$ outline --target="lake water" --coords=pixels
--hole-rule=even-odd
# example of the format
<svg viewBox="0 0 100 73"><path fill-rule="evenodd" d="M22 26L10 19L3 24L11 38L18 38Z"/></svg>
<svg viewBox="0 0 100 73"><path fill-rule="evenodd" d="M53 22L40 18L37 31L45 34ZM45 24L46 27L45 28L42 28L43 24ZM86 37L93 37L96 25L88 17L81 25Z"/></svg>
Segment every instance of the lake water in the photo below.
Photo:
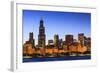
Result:
<svg viewBox="0 0 100 73"><path fill-rule="evenodd" d="M43 58L23 58L23 61L24 63L29 62L41 62L54 61L63 61L67 60L65 61L70 60L87 60L91 59L91 56L69 56L65 57L55 57Z"/></svg>

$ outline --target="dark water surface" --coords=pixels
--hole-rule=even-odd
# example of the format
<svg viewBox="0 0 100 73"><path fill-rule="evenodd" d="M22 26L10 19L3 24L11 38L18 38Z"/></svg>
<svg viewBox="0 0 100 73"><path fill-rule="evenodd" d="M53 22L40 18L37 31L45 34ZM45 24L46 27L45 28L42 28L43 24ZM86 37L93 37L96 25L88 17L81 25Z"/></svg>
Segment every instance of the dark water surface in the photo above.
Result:
<svg viewBox="0 0 100 73"><path fill-rule="evenodd" d="M69 56L65 57L55 57L43 58L44 57L40 58L23 58L23 62L40 62L53 61L57 61L70 60L86 60L91 59L91 56Z"/></svg>

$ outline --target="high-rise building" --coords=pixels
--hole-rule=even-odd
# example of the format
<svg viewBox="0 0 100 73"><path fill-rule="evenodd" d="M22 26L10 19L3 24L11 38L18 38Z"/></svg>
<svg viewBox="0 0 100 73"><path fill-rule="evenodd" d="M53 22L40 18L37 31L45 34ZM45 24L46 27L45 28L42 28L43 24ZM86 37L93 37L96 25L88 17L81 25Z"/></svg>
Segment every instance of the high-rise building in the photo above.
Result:
<svg viewBox="0 0 100 73"><path fill-rule="evenodd" d="M66 45L71 45L73 42L73 35L65 35L65 41Z"/></svg>
<svg viewBox="0 0 100 73"><path fill-rule="evenodd" d="M82 47L83 45L84 47L84 33L79 33L78 35L78 39Z"/></svg>
<svg viewBox="0 0 100 73"><path fill-rule="evenodd" d="M45 28L43 24L44 23L42 18L40 21L39 31L38 40L38 47L40 48L44 48L45 46L46 37L45 34Z"/></svg>
<svg viewBox="0 0 100 73"><path fill-rule="evenodd" d="M59 48L62 49L63 47L63 40L61 39L59 39Z"/></svg>
<svg viewBox="0 0 100 73"><path fill-rule="evenodd" d="M32 49L35 45L35 41L33 37L33 32L30 32L29 35L29 43L32 44Z"/></svg>
<svg viewBox="0 0 100 73"><path fill-rule="evenodd" d="M84 40L84 44L87 48L89 51L91 48L91 38L89 37L85 37Z"/></svg>
<svg viewBox="0 0 100 73"><path fill-rule="evenodd" d="M54 45L55 47L59 47L59 37L56 33L54 36Z"/></svg>
<svg viewBox="0 0 100 73"><path fill-rule="evenodd" d="M48 40L48 45L54 45L53 40Z"/></svg>

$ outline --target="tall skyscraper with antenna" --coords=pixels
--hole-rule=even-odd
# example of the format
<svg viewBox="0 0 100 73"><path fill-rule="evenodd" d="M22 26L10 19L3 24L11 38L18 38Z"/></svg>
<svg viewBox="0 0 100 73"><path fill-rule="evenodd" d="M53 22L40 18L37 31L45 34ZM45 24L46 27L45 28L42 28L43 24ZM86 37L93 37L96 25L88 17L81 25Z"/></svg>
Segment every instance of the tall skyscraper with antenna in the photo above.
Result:
<svg viewBox="0 0 100 73"><path fill-rule="evenodd" d="M43 19L44 18L41 18L40 23L39 29L38 42L38 47L40 48L44 48L45 46L46 41L45 43L46 40L45 31L45 28L43 24L44 24Z"/></svg>

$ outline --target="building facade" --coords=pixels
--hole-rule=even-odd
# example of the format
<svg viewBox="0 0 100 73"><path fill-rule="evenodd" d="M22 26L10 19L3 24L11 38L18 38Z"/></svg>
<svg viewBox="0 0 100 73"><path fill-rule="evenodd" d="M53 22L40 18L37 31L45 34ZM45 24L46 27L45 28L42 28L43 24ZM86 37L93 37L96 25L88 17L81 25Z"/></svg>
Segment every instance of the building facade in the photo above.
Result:
<svg viewBox="0 0 100 73"><path fill-rule="evenodd" d="M41 48L45 48L45 45L46 41L45 43L46 39L45 32L45 28L43 24L44 24L43 19L41 19L40 22L39 30L38 41L38 47Z"/></svg>
<svg viewBox="0 0 100 73"><path fill-rule="evenodd" d="M59 46L59 37L56 33L54 36L54 46L58 48Z"/></svg>
<svg viewBox="0 0 100 73"><path fill-rule="evenodd" d="M32 43L32 48L35 47L35 41L33 37L33 32L30 32L29 35L29 41L31 45Z"/></svg>
<svg viewBox="0 0 100 73"><path fill-rule="evenodd" d="M84 47L84 33L79 33L78 36L78 40L82 47L83 45Z"/></svg>
<svg viewBox="0 0 100 73"><path fill-rule="evenodd" d="M65 35L65 44L67 45L71 45L73 42L73 35Z"/></svg>
<svg viewBox="0 0 100 73"><path fill-rule="evenodd" d="M63 49L63 40L61 39L59 39L59 49Z"/></svg>
<svg viewBox="0 0 100 73"><path fill-rule="evenodd" d="M48 40L48 45L54 45L53 40Z"/></svg>

